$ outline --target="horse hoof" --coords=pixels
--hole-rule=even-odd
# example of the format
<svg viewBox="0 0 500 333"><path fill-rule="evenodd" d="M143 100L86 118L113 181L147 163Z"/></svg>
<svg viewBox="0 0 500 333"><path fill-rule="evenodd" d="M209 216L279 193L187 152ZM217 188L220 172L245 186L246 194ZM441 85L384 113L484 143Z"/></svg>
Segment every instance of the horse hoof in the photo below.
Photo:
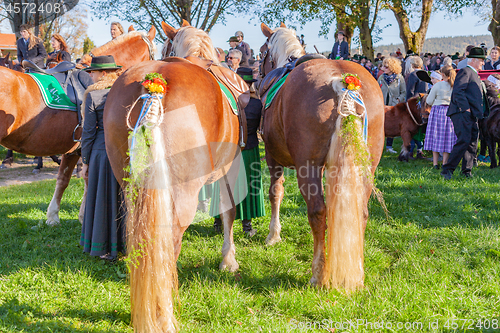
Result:
<svg viewBox="0 0 500 333"><path fill-rule="evenodd" d="M1 164L0 167L0 169L6 169L10 167L10 165L6 164Z"/></svg>
<svg viewBox="0 0 500 333"><path fill-rule="evenodd" d="M272 237L268 236L265 241L266 245L271 246L279 242L281 242L281 240L282 240L280 236L278 236Z"/></svg>
<svg viewBox="0 0 500 333"><path fill-rule="evenodd" d="M59 218L55 218L51 219L47 219L46 224L49 226L55 226L59 224L60 222Z"/></svg>
<svg viewBox="0 0 500 333"><path fill-rule="evenodd" d="M235 261L232 263L227 263L223 261L222 263L221 261L220 267L219 265L220 270L226 270L230 272L234 272L238 270L239 268L239 264Z"/></svg>
<svg viewBox="0 0 500 333"><path fill-rule="evenodd" d="M39 174L40 173L40 169L34 168L36 169L33 169L32 173L35 174Z"/></svg>

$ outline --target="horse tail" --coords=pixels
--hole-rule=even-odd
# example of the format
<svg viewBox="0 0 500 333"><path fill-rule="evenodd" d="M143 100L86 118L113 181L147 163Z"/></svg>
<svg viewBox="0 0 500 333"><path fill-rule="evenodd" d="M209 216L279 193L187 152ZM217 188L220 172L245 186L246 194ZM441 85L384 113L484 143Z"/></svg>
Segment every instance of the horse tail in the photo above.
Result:
<svg viewBox="0 0 500 333"><path fill-rule="evenodd" d="M371 167L368 148L362 137L361 119L355 115L345 116L338 114L326 161L326 190L327 222L327 254L323 284L337 289L342 287L349 291L362 288L364 283L364 229L367 216L367 194L371 187ZM341 102L342 99L340 95L337 101Z"/></svg>
<svg viewBox="0 0 500 333"><path fill-rule="evenodd" d="M172 198L170 193L171 183L171 173L165 159L165 148L160 125L152 129L142 128L131 139L133 143L130 152L130 174L128 192L128 201L129 213L127 224L128 265L130 274L131 314L135 332L177 332L177 324L174 314L174 302L177 298L178 286L172 227L174 219Z"/></svg>

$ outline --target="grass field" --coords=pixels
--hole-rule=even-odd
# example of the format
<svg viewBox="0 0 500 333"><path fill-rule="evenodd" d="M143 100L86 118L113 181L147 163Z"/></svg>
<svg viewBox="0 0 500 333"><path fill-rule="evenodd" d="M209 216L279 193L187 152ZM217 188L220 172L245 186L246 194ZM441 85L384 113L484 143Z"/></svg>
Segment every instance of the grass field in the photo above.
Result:
<svg viewBox="0 0 500 333"><path fill-rule="evenodd" d="M298 190L293 172L288 173L282 210L282 242L272 247L265 246L270 210L266 200L267 217L256 219L253 226L259 231L252 239L246 239L237 220L235 229L236 257L240 265L238 273L220 272L218 268L223 237L214 233L211 220L190 225L183 239L183 247L178 263L181 307L178 316L182 332L423 332L500 332L500 169L491 170L482 164L474 170L474 179L467 179L456 175L452 181L444 182L429 161L398 162L395 155L385 154L376 173L376 184L383 193L391 217L387 219L378 201L371 200L365 250L366 289L349 295L333 290L317 290L307 284L311 276L312 238L306 216L306 206ZM129 295L125 263L108 264L84 254L78 244L81 227L77 217L83 186L82 180L72 179L61 206L61 225L54 227L44 226L45 215L56 181L46 181L0 189L0 332L131 332ZM269 179L266 175L264 191L268 191Z"/></svg>

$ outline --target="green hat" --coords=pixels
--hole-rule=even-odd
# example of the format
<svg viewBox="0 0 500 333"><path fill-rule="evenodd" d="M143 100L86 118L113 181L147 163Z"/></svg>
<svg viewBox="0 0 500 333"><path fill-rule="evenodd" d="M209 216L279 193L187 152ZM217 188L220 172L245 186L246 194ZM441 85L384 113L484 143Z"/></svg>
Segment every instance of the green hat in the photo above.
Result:
<svg viewBox="0 0 500 333"><path fill-rule="evenodd" d="M451 59L454 60L458 60L459 59L458 55L455 54L451 56Z"/></svg>
<svg viewBox="0 0 500 333"><path fill-rule="evenodd" d="M474 47L468 52L470 53L466 56L469 58L476 58L485 59L486 57L486 53L484 49L480 47Z"/></svg>
<svg viewBox="0 0 500 333"><path fill-rule="evenodd" d="M232 36L232 38L231 36L227 42L237 42L239 41L237 37L236 36Z"/></svg>
<svg viewBox="0 0 500 333"><path fill-rule="evenodd" d="M117 66L115 62L114 57L111 55L105 55L103 56L97 56L92 58L91 66L84 69L86 71L92 71L107 70L118 69L122 67L123 66Z"/></svg>
<svg viewBox="0 0 500 333"><path fill-rule="evenodd" d="M236 72L236 74L240 76L245 82L250 83L257 81L257 80L253 78L253 72L251 68L241 67L239 67Z"/></svg>

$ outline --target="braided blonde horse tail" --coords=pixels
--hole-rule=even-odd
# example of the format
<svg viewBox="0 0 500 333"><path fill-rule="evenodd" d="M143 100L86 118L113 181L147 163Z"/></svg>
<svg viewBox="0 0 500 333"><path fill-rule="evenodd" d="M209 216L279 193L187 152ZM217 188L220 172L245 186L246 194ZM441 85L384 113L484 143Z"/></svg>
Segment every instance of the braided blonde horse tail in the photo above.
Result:
<svg viewBox="0 0 500 333"><path fill-rule="evenodd" d="M351 103L344 103L345 93L334 88L337 92L339 107L336 122L326 162L326 180L327 232L327 255L323 285L339 289L343 288L347 291L363 288L364 282L364 225L367 215L367 191L371 191L370 181L368 176L370 167L360 161L356 152L361 149L368 153L368 149L362 138L362 119L357 115L355 106Z"/></svg>

